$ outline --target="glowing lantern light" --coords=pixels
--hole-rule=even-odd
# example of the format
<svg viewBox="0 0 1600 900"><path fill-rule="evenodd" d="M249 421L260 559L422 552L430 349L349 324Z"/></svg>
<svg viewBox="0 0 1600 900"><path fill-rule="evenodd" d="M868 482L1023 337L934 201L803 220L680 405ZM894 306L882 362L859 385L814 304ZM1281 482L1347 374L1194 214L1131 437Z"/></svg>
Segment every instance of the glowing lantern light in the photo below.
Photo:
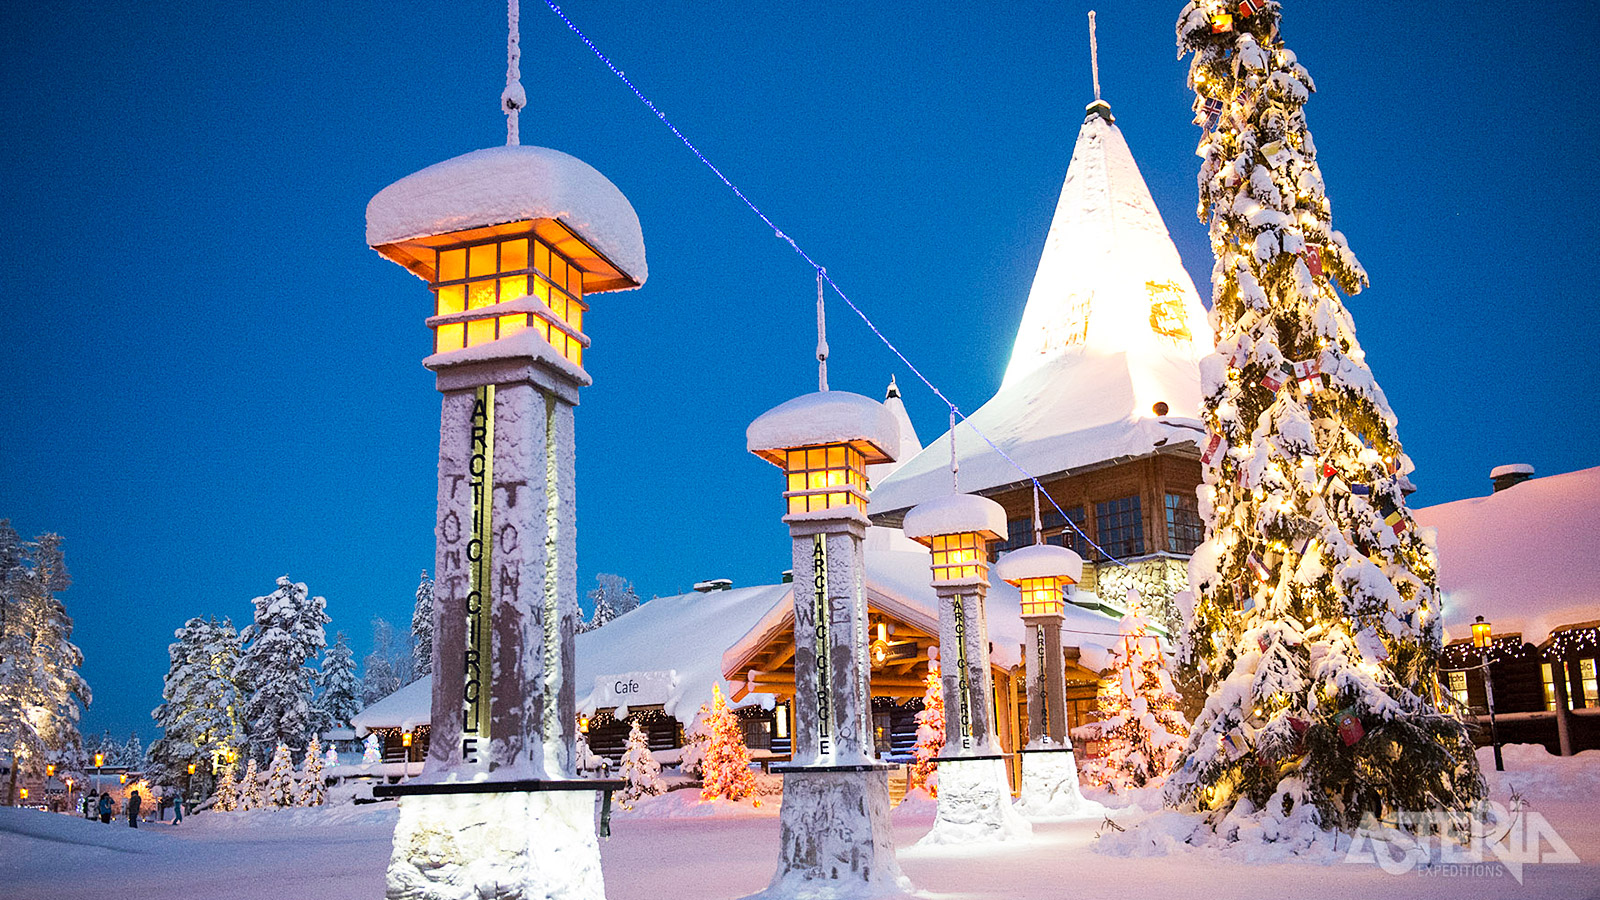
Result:
<svg viewBox="0 0 1600 900"><path fill-rule="evenodd" d="M888 660L889 646L887 638L887 628L885 623L879 622L877 626L877 633L876 637L869 646L871 663L874 668L882 667Z"/></svg>
<svg viewBox="0 0 1600 900"><path fill-rule="evenodd" d="M413 740L412 732L408 731L402 732L401 741L403 747L408 748L412 746Z"/></svg>
<svg viewBox="0 0 1600 900"><path fill-rule="evenodd" d="M586 734L589 732L590 724L590 720L587 715L579 716L578 723L579 732Z"/></svg>
<svg viewBox="0 0 1600 900"><path fill-rule="evenodd" d="M122 773L119 777L120 783L124 785L127 783L127 777L128 777L126 773Z"/></svg>
<svg viewBox="0 0 1600 900"><path fill-rule="evenodd" d="M903 527L906 535L930 548L934 587L949 584L978 584L987 582L988 563L987 542L1002 539L1006 534L1005 514L1002 506L987 498L966 494L954 494L918 505L906 514Z"/></svg>
<svg viewBox="0 0 1600 900"><path fill-rule="evenodd" d="M187 767L187 773L191 776L195 775L196 769L196 763L190 763Z"/></svg>
<svg viewBox="0 0 1600 900"><path fill-rule="evenodd" d="M46 771L47 777L53 777L55 774L55 764L47 764Z"/></svg>
<svg viewBox="0 0 1600 900"><path fill-rule="evenodd" d="M1491 644L1491 626L1480 614L1471 626L1472 639L1475 647L1481 649L1487 649Z"/></svg>
<svg viewBox="0 0 1600 900"><path fill-rule="evenodd" d="M103 753L95 753L94 759L96 767L100 767L103 765L104 755Z"/></svg>
<svg viewBox="0 0 1600 900"><path fill-rule="evenodd" d="M22 800L27 800L29 793L28 788L24 787L20 789L20 795Z"/></svg>
<svg viewBox="0 0 1600 900"><path fill-rule="evenodd" d="M1058 616L1063 614L1065 603L1064 594L1067 587L1077 584L1082 575L1083 563L1081 557L1069 548L1046 544L1036 544L1007 553L996 565L996 574L1003 580L1019 589L1023 616Z"/></svg>

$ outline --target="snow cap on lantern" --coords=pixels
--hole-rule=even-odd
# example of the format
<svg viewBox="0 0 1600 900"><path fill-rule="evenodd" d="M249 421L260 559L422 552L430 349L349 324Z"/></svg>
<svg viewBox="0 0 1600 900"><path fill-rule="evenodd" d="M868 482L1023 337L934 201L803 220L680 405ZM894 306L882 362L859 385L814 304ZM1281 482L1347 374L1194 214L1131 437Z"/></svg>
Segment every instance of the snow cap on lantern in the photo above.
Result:
<svg viewBox="0 0 1600 900"><path fill-rule="evenodd" d="M933 584L978 583L986 581L987 563L987 541L1006 539L1007 529L1004 509L992 499L972 494L953 494L920 504L906 513L902 529L907 536L929 547L932 552Z"/></svg>
<svg viewBox="0 0 1600 900"><path fill-rule="evenodd" d="M1078 583L1082 576L1083 562L1079 554L1069 548L1047 544L1036 544L1015 550L1004 555L995 565L996 575L1009 584L1018 587L1022 598L1022 615L1061 615L1064 609L1063 592L1067 586Z"/></svg>
<svg viewBox="0 0 1600 900"><path fill-rule="evenodd" d="M895 461L899 453L899 425L886 406L859 394L840 391L822 391L796 397L762 414L747 429L747 450L783 469L787 472L787 518L809 514L838 515L837 511L852 508L863 518L867 497L866 465Z"/></svg>
<svg viewBox="0 0 1600 900"><path fill-rule="evenodd" d="M423 169L384 188L367 205L367 242L379 253L429 282L436 295L435 315L427 321L436 334L433 365L459 361L443 355L502 341L507 343L466 355L474 359L504 355L554 357L557 366L582 371L582 351L590 344L582 323L588 294L640 287L648 276L638 215L617 187L589 165L561 151L538 147L506 146L474 151Z"/></svg>

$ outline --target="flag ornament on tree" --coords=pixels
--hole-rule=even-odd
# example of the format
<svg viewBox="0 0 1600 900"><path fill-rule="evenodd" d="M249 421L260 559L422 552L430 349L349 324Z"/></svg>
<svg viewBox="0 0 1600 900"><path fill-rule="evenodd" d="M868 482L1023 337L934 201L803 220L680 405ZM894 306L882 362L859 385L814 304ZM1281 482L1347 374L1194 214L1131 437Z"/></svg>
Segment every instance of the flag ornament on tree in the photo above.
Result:
<svg viewBox="0 0 1600 900"><path fill-rule="evenodd" d="M1439 710L1435 701L1441 640L1435 551L1403 505L1411 466L1399 442L1398 420L1368 366L1340 292L1353 295L1367 285L1367 275L1331 221L1331 208L1304 109L1314 82L1282 40L1277 0L1191 0L1178 20L1179 51L1190 55L1196 114L1222 106L1217 126L1201 136L1198 215L1209 225L1214 260L1211 312L1217 351L1200 363L1206 438L1199 506L1208 534L1188 566L1195 602L1182 650L1210 696L1194 723L1185 766L1167 782L1167 799L1182 808L1263 816L1295 816L1322 827L1352 827L1369 813L1383 817L1397 810L1469 811L1484 793L1466 727ZM1213 24L1237 12L1225 32ZM1291 380L1308 389L1281 391ZM1382 486L1361 496L1361 484Z"/></svg>

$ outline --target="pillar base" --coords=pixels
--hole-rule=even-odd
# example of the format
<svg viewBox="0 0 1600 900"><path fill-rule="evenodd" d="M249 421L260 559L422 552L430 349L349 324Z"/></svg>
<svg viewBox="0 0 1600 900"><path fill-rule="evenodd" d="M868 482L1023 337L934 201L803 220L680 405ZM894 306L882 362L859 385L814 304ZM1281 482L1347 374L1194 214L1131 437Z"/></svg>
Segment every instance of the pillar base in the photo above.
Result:
<svg viewBox="0 0 1600 900"><path fill-rule="evenodd" d="M918 842L918 846L1018 839L1032 836L1032 826L1013 806L1003 756L988 756L977 758L938 758L938 792L936 817L933 829Z"/></svg>
<svg viewBox="0 0 1600 900"><path fill-rule="evenodd" d="M513 897L519 900L605 900L594 814L598 790L564 790L529 792L409 795L401 797L391 860L386 875L386 900L456 900L466 897Z"/></svg>
<svg viewBox="0 0 1600 900"><path fill-rule="evenodd" d="M746 900L776 900L803 896L809 900L909 897L911 884L898 867L890 823L890 806L886 769L874 766L864 771L805 771L803 767L790 767L783 775L784 788L780 817L780 849L777 873L767 888Z"/></svg>
<svg viewBox="0 0 1600 900"><path fill-rule="evenodd" d="M1069 746L1023 750L1021 754L1022 764L1021 788L1016 809L1031 821L1052 821L1103 817L1110 811L1103 804L1082 797L1073 750Z"/></svg>

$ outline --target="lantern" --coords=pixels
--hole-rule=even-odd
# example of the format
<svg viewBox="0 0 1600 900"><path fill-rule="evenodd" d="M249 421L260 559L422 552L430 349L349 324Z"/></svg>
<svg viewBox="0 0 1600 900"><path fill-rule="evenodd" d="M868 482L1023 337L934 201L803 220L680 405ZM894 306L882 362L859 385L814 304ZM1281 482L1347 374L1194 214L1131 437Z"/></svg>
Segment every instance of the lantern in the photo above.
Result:
<svg viewBox="0 0 1600 900"><path fill-rule="evenodd" d="M1036 544L1007 553L996 565L996 573L1001 579L1018 588L1021 594L1021 610L1023 616L1059 616L1064 613L1066 587L1077 584L1082 575L1083 563L1081 557L1069 548L1047 544Z"/></svg>
<svg viewBox="0 0 1600 900"><path fill-rule="evenodd" d="M128 776L127 777L127 773L121 773L119 776L119 780L121 784L126 785Z"/></svg>
<svg viewBox="0 0 1600 900"><path fill-rule="evenodd" d="M906 535L930 548L933 584L986 584L989 565L987 547L989 541L1001 539L1007 534L1004 509L992 500L969 494L955 494L918 505L906 514L903 527Z"/></svg>
<svg viewBox="0 0 1600 900"><path fill-rule="evenodd" d="M1471 626L1473 645L1480 649L1487 649L1491 644L1491 625L1485 621L1482 615L1476 617L1475 621Z"/></svg>
<svg viewBox="0 0 1600 900"><path fill-rule="evenodd" d="M104 755L103 753L96 753L94 756L95 767L100 767L103 765Z"/></svg>
<svg viewBox="0 0 1600 900"><path fill-rule="evenodd" d="M411 731L406 731L402 733L401 740L402 746L406 748L411 748L413 741L413 735Z"/></svg>
<svg viewBox="0 0 1600 900"><path fill-rule="evenodd" d="M589 732L590 724L590 718L586 715L580 715L578 719L578 728L581 733L586 734Z"/></svg>
<svg viewBox="0 0 1600 900"><path fill-rule="evenodd" d="M47 777L53 777L55 774L55 764L47 764L46 771Z"/></svg>
<svg viewBox="0 0 1600 900"><path fill-rule="evenodd" d="M29 795L28 788L24 787L20 789L20 795L22 800L27 800Z"/></svg>
<svg viewBox="0 0 1600 900"><path fill-rule="evenodd" d="M190 763L187 767L187 773L191 776L195 775L196 769L196 763Z"/></svg>
<svg viewBox="0 0 1600 900"><path fill-rule="evenodd" d="M879 622L876 629L876 637L869 646L869 652L871 663L874 668L881 668L888 660L889 646L887 638L887 628L885 623Z"/></svg>

